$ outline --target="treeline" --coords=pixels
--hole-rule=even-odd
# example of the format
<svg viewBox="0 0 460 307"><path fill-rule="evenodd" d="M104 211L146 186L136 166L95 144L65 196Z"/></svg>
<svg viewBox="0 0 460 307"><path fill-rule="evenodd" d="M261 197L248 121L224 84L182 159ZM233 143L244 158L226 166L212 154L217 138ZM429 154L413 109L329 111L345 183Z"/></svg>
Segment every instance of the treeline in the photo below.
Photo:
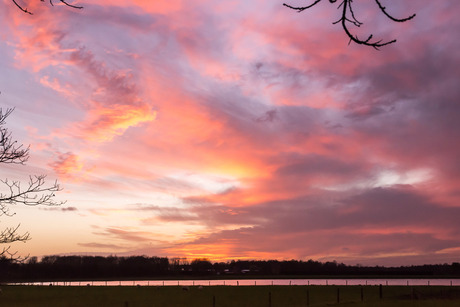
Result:
<svg viewBox="0 0 460 307"><path fill-rule="evenodd" d="M288 261L266 260L256 260L250 261L242 260L227 262L212 262L206 259L195 259L190 261L185 258L150 257L142 256L123 257L111 256L107 257L95 256L46 256L39 260L35 257L31 257L27 261L19 263L6 258L0 258L0 282L25 281L70 280L102 280L125 279L140 279L196 277L203 276L221 278L248 275L256 277L273 276L317 276L321 275L340 276L460 276L460 263L432 265L390 267L350 265L334 262L320 262L311 260L305 261L292 260Z"/></svg>

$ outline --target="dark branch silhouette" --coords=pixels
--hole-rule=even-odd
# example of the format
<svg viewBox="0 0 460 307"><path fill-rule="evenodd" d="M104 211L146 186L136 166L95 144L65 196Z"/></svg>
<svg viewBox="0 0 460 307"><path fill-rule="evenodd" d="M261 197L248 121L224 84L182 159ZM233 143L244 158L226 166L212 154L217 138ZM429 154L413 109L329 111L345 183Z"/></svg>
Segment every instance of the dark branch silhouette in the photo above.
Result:
<svg viewBox="0 0 460 307"><path fill-rule="evenodd" d="M16 0L12 0L12 1L19 9L25 13L32 15L33 13L28 10L28 9L21 6ZM77 9L81 9L83 8L82 6L78 6L70 4L64 0L60 0L58 1L69 7ZM52 0L49 0L51 6L54 6L54 4ZM45 2L44 0L40 0L41 2Z"/></svg>
<svg viewBox="0 0 460 307"><path fill-rule="evenodd" d="M51 186L45 186L45 175L36 175L34 176L29 176L29 181L24 184L19 181L5 179L0 181L0 216L5 216L10 217L14 215L10 210L10 206L20 204L30 206L36 206L40 205L51 206L58 206L65 202L54 202L55 192L62 190L56 180ZM11 164L23 164L28 160L29 154L29 147L25 147L12 139L11 134L5 126L7 116L8 117L14 109L8 109L4 112L0 107L0 163ZM8 246L0 249L0 257L4 256L8 256L19 262L24 258L14 256L16 253L11 252L9 244L20 241L23 242L30 240L30 236L28 232L21 234L18 233L19 225L15 227L8 227L0 232L0 245L7 244Z"/></svg>
<svg viewBox="0 0 460 307"><path fill-rule="evenodd" d="M360 27L363 23L358 20L355 15L352 4L354 0L342 0L342 1L337 8L342 10L341 18L332 24L340 23L343 29L350 40L358 44L372 47L376 49L396 42L396 39L388 41L377 40L373 40L373 35L371 34L365 39L360 39L357 35L353 35L348 28L348 24L351 24L356 27ZM394 17L387 12L385 7L381 4L379 0L375 0L381 12L387 17L391 20L395 22L405 22L410 20L416 16L416 13L406 18L399 19ZM321 0L315 0L312 4L305 6L300 7L296 7L283 3L283 5L291 9L301 12L318 4ZM338 0L329 0L330 3L334 3Z"/></svg>
<svg viewBox="0 0 460 307"><path fill-rule="evenodd" d="M29 147L23 148L23 144L17 145L17 141L13 141L11 137L11 133L5 128L0 128L0 159L0 163L8 163L23 164L27 161L29 152ZM0 127L1 127L5 124L5 120L11 113L14 109L8 109L3 115L3 112L0 108Z"/></svg>

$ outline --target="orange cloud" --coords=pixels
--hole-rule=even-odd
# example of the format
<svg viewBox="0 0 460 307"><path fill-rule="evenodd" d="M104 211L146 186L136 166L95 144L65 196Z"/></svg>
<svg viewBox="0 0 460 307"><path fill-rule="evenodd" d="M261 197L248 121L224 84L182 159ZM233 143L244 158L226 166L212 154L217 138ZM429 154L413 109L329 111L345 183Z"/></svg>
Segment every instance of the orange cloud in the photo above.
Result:
<svg viewBox="0 0 460 307"><path fill-rule="evenodd" d="M137 106L125 105L120 105L116 104L109 107L103 106L98 106L95 108L90 110L86 120L82 123L77 124L83 133L82 137L89 140L101 142L110 141L116 136L122 135L128 128L141 125L143 123L149 122L154 120L156 116L156 112L152 110L149 106L145 104Z"/></svg>
<svg viewBox="0 0 460 307"><path fill-rule="evenodd" d="M49 164L58 175L65 177L72 177L83 169L83 164L80 160L78 156L70 152L59 155L57 161L53 162Z"/></svg>

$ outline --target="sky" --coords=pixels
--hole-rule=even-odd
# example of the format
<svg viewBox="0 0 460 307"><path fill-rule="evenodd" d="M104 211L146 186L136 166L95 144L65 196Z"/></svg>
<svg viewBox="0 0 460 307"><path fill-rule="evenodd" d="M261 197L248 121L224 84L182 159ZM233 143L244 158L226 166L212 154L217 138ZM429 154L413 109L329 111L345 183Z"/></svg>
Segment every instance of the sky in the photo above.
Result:
<svg viewBox="0 0 460 307"><path fill-rule="evenodd" d="M353 1L355 15L364 25L349 29L363 39L372 33L375 39L398 41L379 50L350 43L340 24L332 24L340 18L339 2L323 1L300 14L282 5L283 1L137 0L68 1L85 7L81 10L41 1L20 1L33 15L20 12L11 0L2 0L0 12L0 107L15 109L6 122L16 140L31 147L28 165L1 165L1 177L27 182L29 175L46 174L48 186L57 180L63 189L55 198L67 202L59 207L11 207L17 215L0 218L0 228L21 224L20 231L29 231L32 241L15 243L10 247L21 255L41 256L58 254L117 255L137 255L197 258L225 261L233 259L259 259L335 261L351 264L394 266L459 262L460 258L460 82L459 1L381 1L391 15L401 18L417 13L413 20L397 24L384 16L374 1ZM292 0L291 6L310 2Z"/></svg>

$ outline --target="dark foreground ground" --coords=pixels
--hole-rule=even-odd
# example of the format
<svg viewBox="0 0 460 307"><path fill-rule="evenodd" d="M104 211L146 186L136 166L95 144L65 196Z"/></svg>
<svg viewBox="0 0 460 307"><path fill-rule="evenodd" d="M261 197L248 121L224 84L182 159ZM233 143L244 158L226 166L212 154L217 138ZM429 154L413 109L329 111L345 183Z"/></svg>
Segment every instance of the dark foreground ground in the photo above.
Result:
<svg viewBox="0 0 460 307"><path fill-rule="evenodd" d="M172 307L176 306L199 307L249 306L254 307L327 306L378 306L387 307L410 306L425 307L440 306L444 307L455 306L460 306L460 287L436 286L320 286L213 286L203 287L180 287L176 286L158 287L114 286L110 287L98 286L87 286L83 287L71 286L2 286L0 296L0 306L14 307L25 306L61 307L70 306L118 306L122 307L159 306Z"/></svg>

